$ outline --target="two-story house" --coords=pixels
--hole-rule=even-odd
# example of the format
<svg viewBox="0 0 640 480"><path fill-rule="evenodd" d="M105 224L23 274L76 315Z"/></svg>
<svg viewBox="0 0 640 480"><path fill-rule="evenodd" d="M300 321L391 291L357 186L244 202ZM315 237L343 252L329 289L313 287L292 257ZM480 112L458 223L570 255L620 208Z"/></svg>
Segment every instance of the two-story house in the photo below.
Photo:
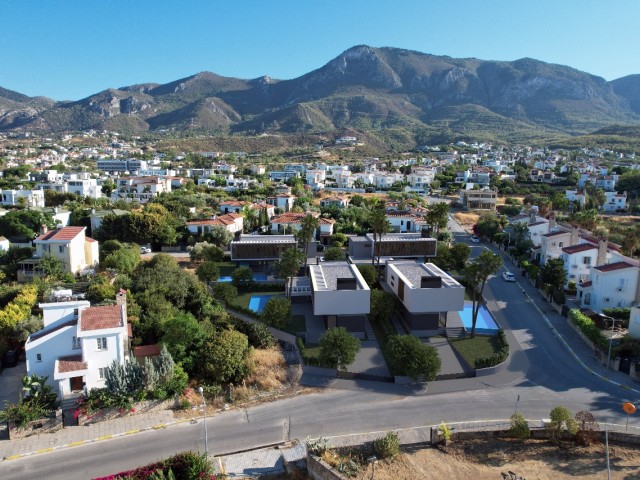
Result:
<svg viewBox="0 0 640 480"><path fill-rule="evenodd" d="M200 236L210 233L214 227L222 227L233 234L243 231L243 216L236 213L228 213L223 215L218 216L208 219L194 220L186 222L186 229L193 235Z"/></svg>
<svg viewBox="0 0 640 480"><path fill-rule="evenodd" d="M581 306L600 313L604 308L630 307L636 304L638 300L638 293L640 269L637 264L624 261L618 261L593 267L590 272L589 279L578 286L578 290Z"/></svg>
<svg viewBox="0 0 640 480"><path fill-rule="evenodd" d="M39 305L43 312L44 329L30 335L25 345L27 369L27 375L36 374L48 377L48 382L57 392L61 399L74 392L104 387L106 371L114 360L122 364L129 360L129 333L127 321L126 293L122 291L116 296L116 305L91 307L88 301L72 301L45 303Z"/></svg>
<svg viewBox="0 0 640 480"><path fill-rule="evenodd" d="M283 193L267 198L267 203L274 206L276 208L280 208L282 212L290 212L293 206L296 196L291 194L287 194Z"/></svg>
<svg viewBox="0 0 640 480"><path fill-rule="evenodd" d="M614 192L605 192L605 202L602 207L603 212L612 213L623 211L627 209L627 195L626 191L621 194Z"/></svg>
<svg viewBox="0 0 640 480"><path fill-rule="evenodd" d="M148 177L122 177L117 180L117 188L112 192L111 199L115 201L122 199L128 202L137 202L143 204L163 193L172 191L172 181L170 177L150 176Z"/></svg>

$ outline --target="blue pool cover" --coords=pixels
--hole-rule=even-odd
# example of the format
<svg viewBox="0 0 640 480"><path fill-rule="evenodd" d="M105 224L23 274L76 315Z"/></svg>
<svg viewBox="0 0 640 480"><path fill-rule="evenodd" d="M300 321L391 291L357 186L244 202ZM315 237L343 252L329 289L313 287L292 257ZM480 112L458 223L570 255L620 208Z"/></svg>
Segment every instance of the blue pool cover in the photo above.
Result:
<svg viewBox="0 0 640 480"><path fill-rule="evenodd" d="M261 313L269 299L275 295L255 295L250 297L248 308L254 312Z"/></svg>
<svg viewBox="0 0 640 480"><path fill-rule="evenodd" d="M490 313L484 306L480 306L480 307L476 324L476 333L483 334L495 335L500 328L498 327ZM470 331L472 327L472 304L465 304L463 310L458 312L464 326L467 331Z"/></svg>

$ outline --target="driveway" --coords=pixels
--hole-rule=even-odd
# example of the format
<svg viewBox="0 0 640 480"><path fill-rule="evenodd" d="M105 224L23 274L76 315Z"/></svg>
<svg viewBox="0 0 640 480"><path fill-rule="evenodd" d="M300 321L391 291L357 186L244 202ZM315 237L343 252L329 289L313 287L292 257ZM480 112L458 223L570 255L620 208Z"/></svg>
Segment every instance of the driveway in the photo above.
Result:
<svg viewBox="0 0 640 480"><path fill-rule="evenodd" d="M22 387L22 380L26 373L26 362L22 361L15 367L9 368L5 368L0 375L0 410L4 410L5 402L15 403L19 400Z"/></svg>
<svg viewBox="0 0 640 480"><path fill-rule="evenodd" d="M438 377L453 378L460 376L471 376L473 370L467 366L465 362L461 359L459 355L453 348L447 339L443 337L429 337L421 339L425 344L435 347L441 360L442 367Z"/></svg>

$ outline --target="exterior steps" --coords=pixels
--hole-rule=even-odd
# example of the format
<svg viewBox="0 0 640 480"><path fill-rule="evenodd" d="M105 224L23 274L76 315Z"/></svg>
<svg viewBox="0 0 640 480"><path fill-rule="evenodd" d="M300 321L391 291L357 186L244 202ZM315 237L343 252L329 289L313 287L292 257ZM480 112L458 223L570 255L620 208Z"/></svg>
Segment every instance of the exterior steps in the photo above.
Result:
<svg viewBox="0 0 640 480"><path fill-rule="evenodd" d="M465 336L466 335L466 331L464 327L449 327L447 328L446 329L446 336L449 338L461 338Z"/></svg>

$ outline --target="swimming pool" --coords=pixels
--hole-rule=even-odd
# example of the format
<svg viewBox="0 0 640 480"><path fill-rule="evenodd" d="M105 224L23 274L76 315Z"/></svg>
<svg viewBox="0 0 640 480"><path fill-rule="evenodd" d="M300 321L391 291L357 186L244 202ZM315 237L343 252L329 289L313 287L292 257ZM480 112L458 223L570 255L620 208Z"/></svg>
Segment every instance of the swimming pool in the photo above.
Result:
<svg viewBox="0 0 640 480"><path fill-rule="evenodd" d="M269 299L275 295L254 295L250 297L248 308L256 313L261 313Z"/></svg>
<svg viewBox="0 0 640 480"><path fill-rule="evenodd" d="M263 274L254 274L253 276L253 280L256 281L266 281L268 280L268 276ZM218 278L217 282L230 282L232 281L232 277L230 276L222 276Z"/></svg>
<svg viewBox="0 0 640 480"><path fill-rule="evenodd" d="M484 306L480 306L480 307L476 324L476 333L480 334L493 335L497 334L498 330L500 329L489 312ZM465 304L463 310L458 312L465 328L469 333L472 327L472 304Z"/></svg>

